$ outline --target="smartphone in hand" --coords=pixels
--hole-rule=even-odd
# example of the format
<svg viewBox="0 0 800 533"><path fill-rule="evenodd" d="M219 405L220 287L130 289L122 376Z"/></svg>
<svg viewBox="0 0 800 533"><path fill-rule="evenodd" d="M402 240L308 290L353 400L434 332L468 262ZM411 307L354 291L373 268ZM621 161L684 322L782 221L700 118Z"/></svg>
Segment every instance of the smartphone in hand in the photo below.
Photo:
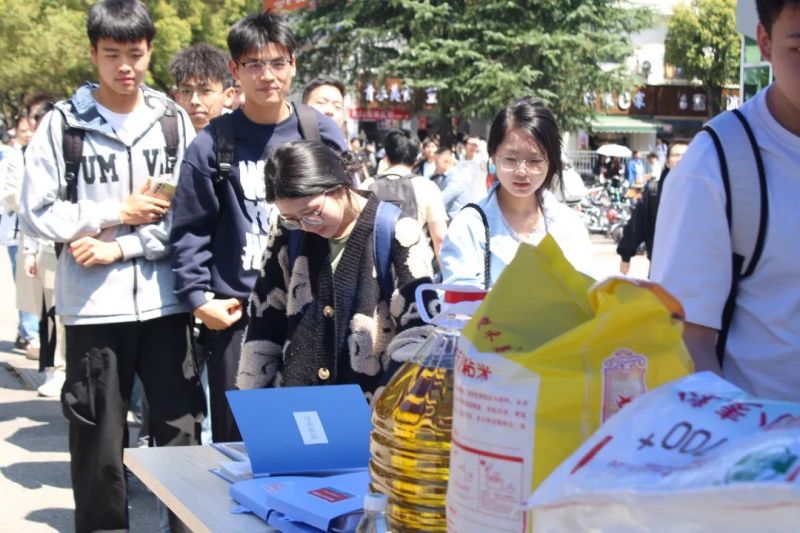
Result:
<svg viewBox="0 0 800 533"><path fill-rule="evenodd" d="M176 188L175 184L172 181L172 175L163 175L158 177L151 177L148 182L148 194L159 197L171 202L175 194Z"/></svg>

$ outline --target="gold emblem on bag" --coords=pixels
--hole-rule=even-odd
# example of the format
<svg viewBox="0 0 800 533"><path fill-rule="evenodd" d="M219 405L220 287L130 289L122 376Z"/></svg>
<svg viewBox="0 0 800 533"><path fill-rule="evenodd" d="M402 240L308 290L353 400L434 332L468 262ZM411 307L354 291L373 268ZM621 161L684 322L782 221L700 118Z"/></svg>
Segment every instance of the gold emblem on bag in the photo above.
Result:
<svg viewBox="0 0 800 533"><path fill-rule="evenodd" d="M647 392L646 378L647 370L647 358L626 349L618 349L609 357L604 360L602 366L602 387L603 391L602 402L602 421L604 422L633 400Z"/></svg>

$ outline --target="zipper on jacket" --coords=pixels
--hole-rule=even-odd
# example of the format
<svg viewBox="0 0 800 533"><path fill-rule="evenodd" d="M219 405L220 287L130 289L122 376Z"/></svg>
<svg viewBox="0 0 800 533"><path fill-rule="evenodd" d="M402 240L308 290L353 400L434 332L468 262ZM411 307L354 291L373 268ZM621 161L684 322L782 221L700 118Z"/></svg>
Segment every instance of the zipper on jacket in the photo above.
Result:
<svg viewBox="0 0 800 533"><path fill-rule="evenodd" d="M138 303L138 264L136 258L132 258L133 270L133 299L134 311L138 321L141 318L140 315ZM134 194L133 173L133 167L131 147L126 145L126 151L128 159L129 173L129 190L130 194ZM129 227L132 233L135 231L135 227L131 225Z"/></svg>

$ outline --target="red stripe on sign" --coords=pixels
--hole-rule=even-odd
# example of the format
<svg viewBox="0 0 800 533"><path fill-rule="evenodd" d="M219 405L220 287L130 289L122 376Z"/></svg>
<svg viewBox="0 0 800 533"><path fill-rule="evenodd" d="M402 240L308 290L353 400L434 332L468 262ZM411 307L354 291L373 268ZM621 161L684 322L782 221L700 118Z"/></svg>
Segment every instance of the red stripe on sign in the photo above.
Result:
<svg viewBox="0 0 800 533"><path fill-rule="evenodd" d="M581 458L573 469L570 474L573 475L579 470L591 461L600 451L604 447L611 441L613 437L611 435L607 435L591 449L589 451L583 458Z"/></svg>
<svg viewBox="0 0 800 533"><path fill-rule="evenodd" d="M794 482L797 478L800 473L800 467L797 467L786 479L786 481L790 482Z"/></svg>
<svg viewBox="0 0 800 533"><path fill-rule="evenodd" d="M464 450L478 455L512 462L523 463L523 458L519 457L501 455L490 452L485 451L466 446L460 443L454 439L452 439L452 443L460 448Z"/></svg>

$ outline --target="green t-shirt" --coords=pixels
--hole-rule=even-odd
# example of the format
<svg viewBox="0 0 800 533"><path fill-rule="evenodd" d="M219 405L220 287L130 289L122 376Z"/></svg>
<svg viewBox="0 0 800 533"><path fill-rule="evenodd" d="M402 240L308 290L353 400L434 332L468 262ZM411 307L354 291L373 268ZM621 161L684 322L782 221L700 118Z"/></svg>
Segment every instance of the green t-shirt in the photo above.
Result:
<svg viewBox="0 0 800 533"><path fill-rule="evenodd" d="M332 271L335 272L341 259L343 252L349 238L349 234L339 239L329 239L330 252L331 262Z"/></svg>

